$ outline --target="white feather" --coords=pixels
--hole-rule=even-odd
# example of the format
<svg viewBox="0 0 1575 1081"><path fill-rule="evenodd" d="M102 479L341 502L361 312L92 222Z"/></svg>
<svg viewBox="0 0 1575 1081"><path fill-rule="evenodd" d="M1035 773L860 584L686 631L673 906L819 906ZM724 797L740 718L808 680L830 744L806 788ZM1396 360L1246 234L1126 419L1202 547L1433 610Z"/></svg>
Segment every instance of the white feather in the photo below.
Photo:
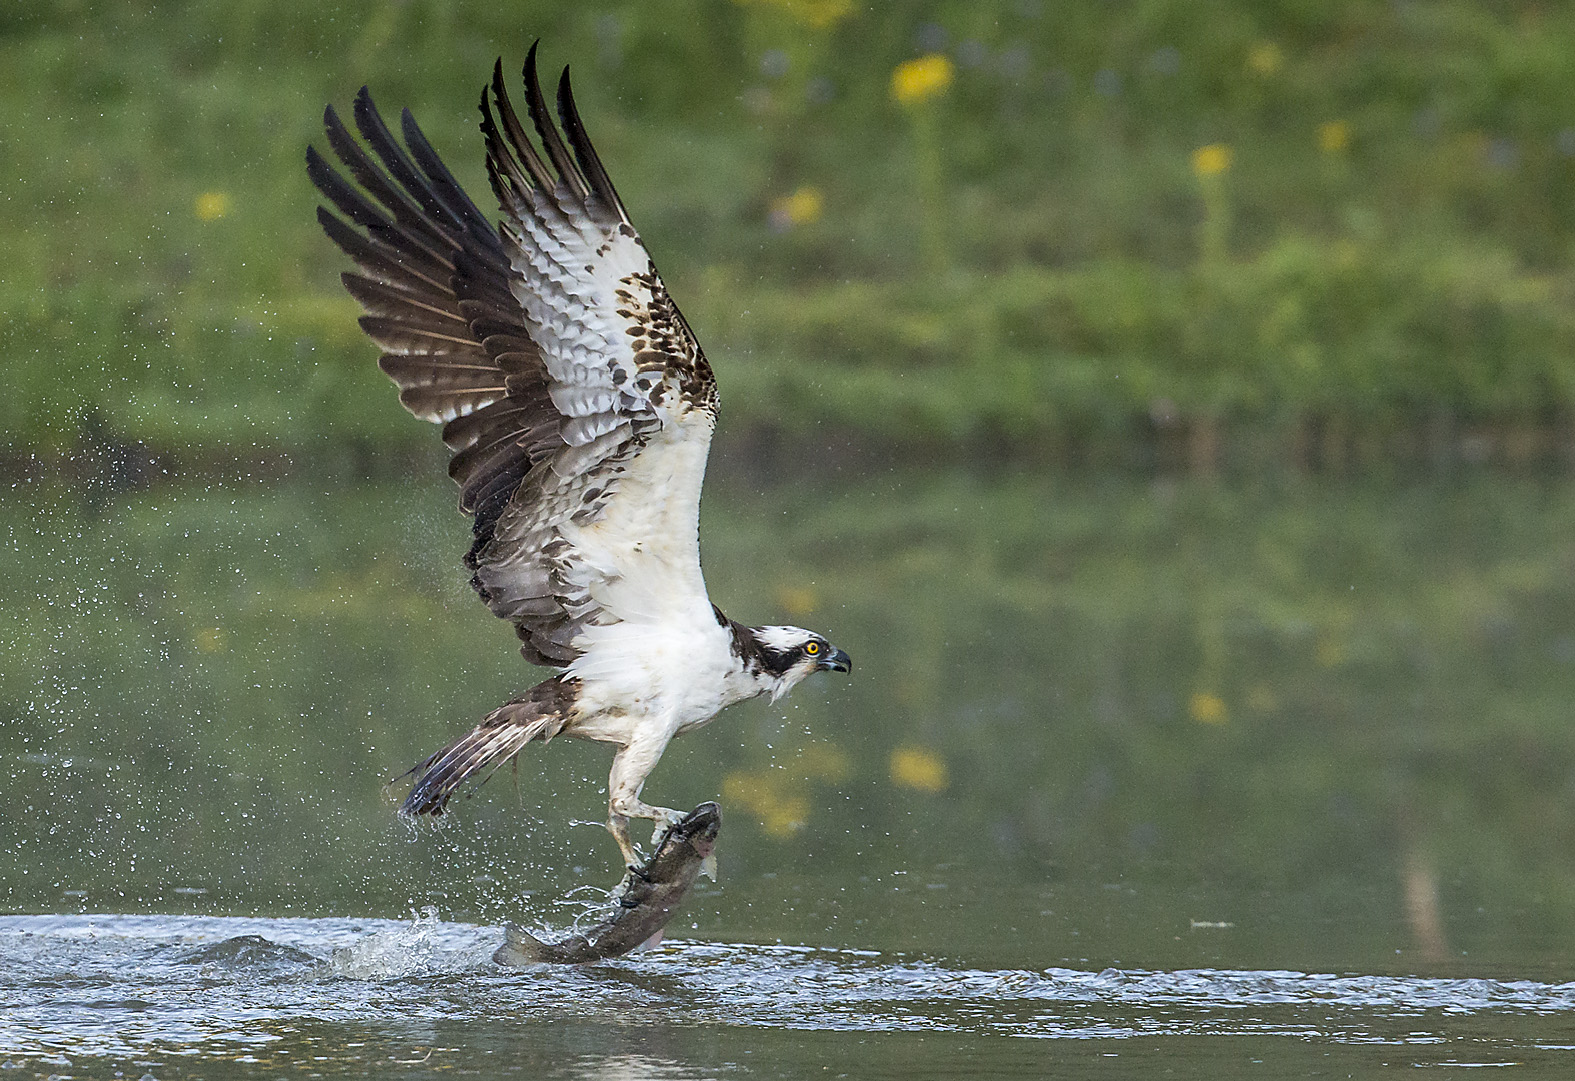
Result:
<svg viewBox="0 0 1575 1081"><path fill-rule="evenodd" d="M755 637L764 646L778 652L788 652L801 646L816 636L812 632L793 626L771 625L755 628Z"/></svg>

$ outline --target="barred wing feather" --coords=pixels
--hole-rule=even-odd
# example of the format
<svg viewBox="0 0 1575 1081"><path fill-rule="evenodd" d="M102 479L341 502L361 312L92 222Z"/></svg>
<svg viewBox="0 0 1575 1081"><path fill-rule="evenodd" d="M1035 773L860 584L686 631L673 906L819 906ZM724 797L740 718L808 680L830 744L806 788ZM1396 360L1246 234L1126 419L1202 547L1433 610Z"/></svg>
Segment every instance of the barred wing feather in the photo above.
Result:
<svg viewBox="0 0 1575 1081"><path fill-rule="evenodd" d="M542 149L531 142L506 92L500 61L481 104L489 178L505 218L495 229L461 190L406 111L401 125L407 150L397 144L364 89L356 100L355 123L370 153L353 139L330 107L325 117L329 145L355 184L342 177L315 150L307 152L309 175L342 216L320 208L323 227L359 267L344 283L366 310L361 326L384 350L381 367L401 388L401 402L419 418L442 422L463 509L475 517L469 564L475 587L494 613L514 623L529 662L562 668L575 664L589 646L588 629L709 610L698 560L698 504L718 396L712 370L669 295L579 121L566 70L557 90L561 130L549 113L537 79L534 46L525 67L526 110Z"/></svg>

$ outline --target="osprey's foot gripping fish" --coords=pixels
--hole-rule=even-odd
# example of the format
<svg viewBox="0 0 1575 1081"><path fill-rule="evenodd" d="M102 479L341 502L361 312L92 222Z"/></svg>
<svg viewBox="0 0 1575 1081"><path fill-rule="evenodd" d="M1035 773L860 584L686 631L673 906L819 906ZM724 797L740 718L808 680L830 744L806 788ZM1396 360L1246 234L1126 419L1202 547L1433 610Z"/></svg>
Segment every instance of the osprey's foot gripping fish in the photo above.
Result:
<svg viewBox="0 0 1575 1081"><path fill-rule="evenodd" d="M641 946L659 943L664 928L713 854L722 814L717 803L707 801L674 823L644 865L630 868L614 896L616 906L611 914L587 931L553 943L544 943L514 924L506 928L506 943L493 954L497 964L516 967L534 963L584 964L625 954Z"/></svg>

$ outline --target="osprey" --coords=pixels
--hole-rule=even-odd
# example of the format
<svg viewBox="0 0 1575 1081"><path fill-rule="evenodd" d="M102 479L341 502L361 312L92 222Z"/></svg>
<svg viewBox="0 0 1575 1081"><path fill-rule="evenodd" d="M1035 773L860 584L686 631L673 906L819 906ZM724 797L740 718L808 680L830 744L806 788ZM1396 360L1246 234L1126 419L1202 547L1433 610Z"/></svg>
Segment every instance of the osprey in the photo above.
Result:
<svg viewBox="0 0 1575 1081"><path fill-rule="evenodd" d="M474 588L494 614L514 624L525 660L558 673L514 698L411 771L419 774L400 813L440 815L459 784L508 762L529 742L562 735L613 743L608 825L629 865L639 861L628 832L631 817L670 825L684 814L641 802L642 786L672 737L705 725L730 704L766 694L774 701L814 671L850 671L850 657L818 634L791 626L748 627L728 618L709 599L699 563L698 514L704 468L719 408L715 376L690 328L672 301L581 123L565 68L558 87L555 125L539 86L534 45L523 70L527 110L541 147L533 146L509 98L499 60L480 104L488 176L503 216L496 228L465 194L405 109L400 147L363 87L354 104L358 143L330 105L324 115L327 141L349 180L309 147L308 176L340 214L318 207L320 225L359 268L342 282L366 311L359 324L383 351L379 366L400 388L400 402L416 417L441 424L462 511L473 517L473 541L465 560Z"/></svg>

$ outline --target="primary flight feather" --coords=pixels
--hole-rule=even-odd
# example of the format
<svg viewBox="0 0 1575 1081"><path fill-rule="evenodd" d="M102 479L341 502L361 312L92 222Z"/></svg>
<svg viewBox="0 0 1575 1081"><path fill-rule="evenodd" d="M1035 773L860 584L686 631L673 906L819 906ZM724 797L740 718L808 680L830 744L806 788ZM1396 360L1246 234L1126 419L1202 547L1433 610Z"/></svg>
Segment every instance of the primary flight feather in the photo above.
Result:
<svg viewBox="0 0 1575 1081"><path fill-rule="evenodd" d="M787 626L748 627L727 618L709 599L699 564L698 513L705 463L719 407L715 377L695 337L670 297L580 121L565 68L558 87L556 124L540 89L533 46L524 69L525 105L537 141L529 137L507 93L500 59L481 101L487 172L503 218L495 227L461 188L405 110L399 145L363 87L354 104L355 139L331 106L325 112L326 139L344 174L309 147L308 175L337 211L319 207L321 226L359 268L342 279L366 312L360 324L383 351L379 364L400 388L400 402L417 417L442 424L463 511L473 516L473 542L465 558L476 592L495 614L514 623L526 660L559 672L490 713L476 727L420 764L402 813L440 814L459 785L508 761L529 742L564 735L613 743L608 825L629 864L639 862L628 831L630 817L673 822L683 814L641 802L642 785L672 737L705 724L729 704L762 695L778 698L812 671L849 671L849 657L816 633Z"/></svg>

